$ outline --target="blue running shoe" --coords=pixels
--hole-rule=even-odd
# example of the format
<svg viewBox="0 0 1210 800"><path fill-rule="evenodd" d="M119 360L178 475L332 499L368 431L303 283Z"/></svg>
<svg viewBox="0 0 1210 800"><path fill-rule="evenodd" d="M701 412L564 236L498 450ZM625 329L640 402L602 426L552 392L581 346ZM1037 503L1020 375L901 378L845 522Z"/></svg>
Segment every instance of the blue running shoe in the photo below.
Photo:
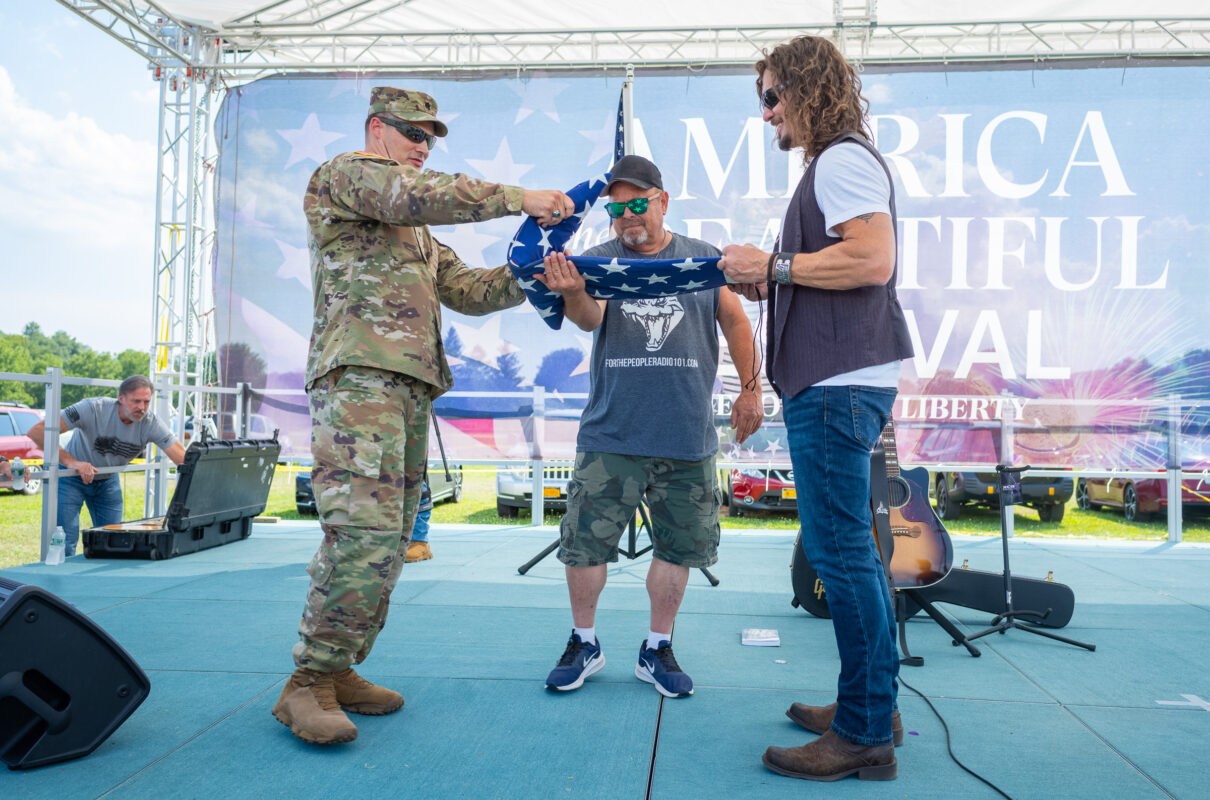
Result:
<svg viewBox="0 0 1210 800"><path fill-rule="evenodd" d="M546 683L546 689L557 691L570 691L579 688L586 678L598 671L605 665L605 660L598 641L591 644L584 643L573 630L564 652L557 665L549 674Z"/></svg>
<svg viewBox="0 0 1210 800"><path fill-rule="evenodd" d="M648 648L646 639L641 644L638 662L635 673L639 679L652 684L663 696L672 698L693 695L693 683L691 678L681 670L675 659L670 642L662 640L654 651Z"/></svg>

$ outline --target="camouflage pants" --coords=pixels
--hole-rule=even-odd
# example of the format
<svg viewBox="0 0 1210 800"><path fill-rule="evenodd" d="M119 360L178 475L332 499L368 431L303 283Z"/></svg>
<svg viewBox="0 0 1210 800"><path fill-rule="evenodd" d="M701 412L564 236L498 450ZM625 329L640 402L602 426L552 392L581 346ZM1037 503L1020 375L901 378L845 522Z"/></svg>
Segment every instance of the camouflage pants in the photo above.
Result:
<svg viewBox="0 0 1210 800"><path fill-rule="evenodd" d="M386 621L390 597L400 573L416 515L427 456L427 438L431 398L428 384L408 376L365 367L336 368L312 383L308 390L312 427L312 480L324 538L308 569L311 580L293 659L297 666L323 671L339 671L365 660Z"/></svg>
<svg viewBox="0 0 1210 800"><path fill-rule="evenodd" d="M713 456L697 462L593 452L578 452L574 472L568 487L567 509L560 527L560 545L557 556L563 564L574 567L590 567L618 560L618 542L635 514L639 501L644 496L651 512L653 556L671 564L694 568L708 567L716 562L720 533L718 517L721 499Z"/></svg>

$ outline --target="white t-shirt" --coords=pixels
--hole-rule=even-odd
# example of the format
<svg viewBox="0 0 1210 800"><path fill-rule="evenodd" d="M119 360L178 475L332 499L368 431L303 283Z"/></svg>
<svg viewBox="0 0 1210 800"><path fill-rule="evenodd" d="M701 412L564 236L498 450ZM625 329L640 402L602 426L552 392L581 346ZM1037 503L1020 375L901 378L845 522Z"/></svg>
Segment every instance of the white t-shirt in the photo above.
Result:
<svg viewBox="0 0 1210 800"><path fill-rule="evenodd" d="M890 214L890 187L886 171L866 149L857 143L847 141L828 149L818 157L815 175L815 188L816 200L825 219L826 233L830 236L839 236L834 227L863 214L872 213ZM826 379L815 384L817 386L836 386L859 385L892 388L898 386L901 362L895 361L863 368Z"/></svg>

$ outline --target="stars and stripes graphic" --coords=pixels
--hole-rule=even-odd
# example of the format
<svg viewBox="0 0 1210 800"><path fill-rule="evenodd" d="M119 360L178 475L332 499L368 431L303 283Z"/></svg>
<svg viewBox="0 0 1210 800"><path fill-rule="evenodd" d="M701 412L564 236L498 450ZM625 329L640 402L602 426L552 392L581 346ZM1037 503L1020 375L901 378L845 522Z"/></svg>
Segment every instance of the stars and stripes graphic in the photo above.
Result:
<svg viewBox="0 0 1210 800"><path fill-rule="evenodd" d="M599 258L572 256L570 260L584 277L588 294L599 299L653 298L698 291L725 285L725 275L717 268L718 258L706 258L671 260ZM607 184L610 175L604 174L579 184L566 193L575 205L576 213L556 226L543 229L532 216L525 220L510 244L508 258L510 268L530 302L547 325L553 329L560 330L563 319L563 300L561 295L548 289L532 275L544 270L543 258L553 252L561 252Z"/></svg>

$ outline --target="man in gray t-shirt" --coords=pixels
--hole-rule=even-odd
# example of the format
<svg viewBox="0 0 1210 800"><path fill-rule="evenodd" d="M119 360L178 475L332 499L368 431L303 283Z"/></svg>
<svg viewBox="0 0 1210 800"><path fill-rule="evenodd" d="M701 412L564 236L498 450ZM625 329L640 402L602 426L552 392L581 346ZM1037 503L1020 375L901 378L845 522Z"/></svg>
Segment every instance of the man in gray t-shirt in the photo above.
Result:
<svg viewBox="0 0 1210 800"><path fill-rule="evenodd" d="M153 387L145 376L130 376L120 385L117 399L93 397L82 400L63 410L60 421L61 431L75 430L65 449L60 447L59 458L62 467L76 471L78 475L60 476L58 489L57 524L64 528L66 556L74 555L79 533L80 509L87 504L94 527L122 522L123 506L121 482L114 473L98 474L97 467L124 466L142 454L148 443L154 443L178 466L184 461L185 450L165 424L149 411ZM39 422L25 434L39 446L43 443L44 422Z"/></svg>
<svg viewBox="0 0 1210 800"><path fill-rule="evenodd" d="M587 294L584 279L561 252L545 258L545 272L534 276L563 297L565 317L594 335L588 404L581 418L574 474L568 488L568 508L561 525L558 557L564 564L575 625L562 658L546 680L548 690L571 691L605 664L595 632L595 609L606 580L606 563L617 561L619 540L644 496L651 511L653 556L646 583L650 599L651 629L640 647L636 677L650 683L666 698L693 694L693 681L679 668L671 648L673 625L691 568L709 566L717 561L720 495L714 461L718 446L711 403L719 356L718 329L722 330L744 387L733 407L731 422L737 443L746 440L762 423L761 388L751 326L735 293L714 289L668 297L634 300L596 300ZM679 259L720 255L712 245L665 231L663 224L669 201L659 170L647 159L629 155L617 161L606 189L612 202L606 204L617 238L584 253L588 256L633 259Z"/></svg>

